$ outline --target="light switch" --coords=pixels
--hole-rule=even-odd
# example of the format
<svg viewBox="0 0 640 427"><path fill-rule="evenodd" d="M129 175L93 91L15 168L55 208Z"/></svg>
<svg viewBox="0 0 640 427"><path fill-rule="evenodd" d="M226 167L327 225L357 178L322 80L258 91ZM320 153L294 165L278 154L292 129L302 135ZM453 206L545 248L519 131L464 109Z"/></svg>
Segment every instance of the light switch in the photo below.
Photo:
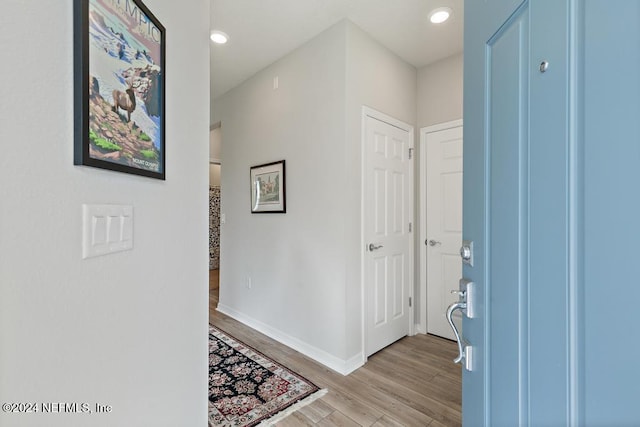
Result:
<svg viewBox="0 0 640 427"><path fill-rule="evenodd" d="M117 216L109 216L107 219L107 225L108 243L116 243L121 241L121 228L122 230L121 222L121 217Z"/></svg>
<svg viewBox="0 0 640 427"><path fill-rule="evenodd" d="M133 207L129 205L85 205L83 207L83 259L104 255L111 253L132 249L133 245Z"/></svg>
<svg viewBox="0 0 640 427"><path fill-rule="evenodd" d="M122 218L122 236L121 238L123 242L132 240L133 236L133 232L132 228L133 226L132 221L132 217L130 216L125 216L123 217Z"/></svg>
<svg viewBox="0 0 640 427"><path fill-rule="evenodd" d="M92 236L91 241L91 245L101 245L106 243L107 227L107 219L103 216L93 216L91 219L92 224L91 235Z"/></svg>

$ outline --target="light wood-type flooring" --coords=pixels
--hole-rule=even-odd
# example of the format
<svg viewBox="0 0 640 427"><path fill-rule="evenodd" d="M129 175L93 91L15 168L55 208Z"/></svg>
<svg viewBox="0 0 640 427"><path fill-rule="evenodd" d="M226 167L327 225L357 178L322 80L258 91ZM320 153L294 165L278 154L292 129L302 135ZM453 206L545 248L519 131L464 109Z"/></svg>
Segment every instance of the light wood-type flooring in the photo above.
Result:
<svg viewBox="0 0 640 427"><path fill-rule="evenodd" d="M320 387L329 390L326 395L289 416L276 425L279 427L330 426L348 427L369 426L379 427L416 426L461 426L461 367L451 361L457 354L456 344L448 340L429 335L419 335L404 338L370 357L365 365L348 376L341 375L299 353L216 311L218 300L219 278L217 269L210 272L210 323L262 352L269 357L307 378Z"/></svg>

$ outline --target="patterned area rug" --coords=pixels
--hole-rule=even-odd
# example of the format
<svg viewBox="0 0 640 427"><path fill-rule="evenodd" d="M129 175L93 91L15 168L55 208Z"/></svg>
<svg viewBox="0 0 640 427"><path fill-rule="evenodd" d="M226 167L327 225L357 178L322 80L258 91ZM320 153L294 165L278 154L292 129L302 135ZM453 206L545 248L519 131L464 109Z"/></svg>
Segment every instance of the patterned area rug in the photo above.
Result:
<svg viewBox="0 0 640 427"><path fill-rule="evenodd" d="M209 333L209 426L246 427L261 425L271 425L303 406L322 396L327 390L321 390L308 380L273 361L254 349L240 342L210 324Z"/></svg>

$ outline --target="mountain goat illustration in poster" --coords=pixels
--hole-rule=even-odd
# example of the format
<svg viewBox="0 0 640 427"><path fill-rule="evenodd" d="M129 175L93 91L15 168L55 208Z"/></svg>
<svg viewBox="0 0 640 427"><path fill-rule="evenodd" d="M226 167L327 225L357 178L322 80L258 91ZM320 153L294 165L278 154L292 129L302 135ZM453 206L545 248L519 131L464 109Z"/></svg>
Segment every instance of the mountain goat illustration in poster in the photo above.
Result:
<svg viewBox="0 0 640 427"><path fill-rule="evenodd" d="M75 163L164 179L165 175L164 106L164 28L139 0L75 0L76 74L76 142Z"/></svg>

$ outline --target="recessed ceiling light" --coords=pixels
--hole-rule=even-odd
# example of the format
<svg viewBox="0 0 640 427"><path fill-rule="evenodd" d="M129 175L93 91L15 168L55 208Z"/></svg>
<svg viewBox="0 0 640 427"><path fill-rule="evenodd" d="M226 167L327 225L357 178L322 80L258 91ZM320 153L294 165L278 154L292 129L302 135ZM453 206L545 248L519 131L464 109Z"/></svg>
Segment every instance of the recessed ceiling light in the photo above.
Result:
<svg viewBox="0 0 640 427"><path fill-rule="evenodd" d="M448 20L452 12L452 9L448 7L440 7L432 10L429 16L430 21L435 24L439 24L444 22Z"/></svg>
<svg viewBox="0 0 640 427"><path fill-rule="evenodd" d="M211 36L210 37L212 41L218 44L226 44L229 38L227 34L221 31L215 30L211 32Z"/></svg>

